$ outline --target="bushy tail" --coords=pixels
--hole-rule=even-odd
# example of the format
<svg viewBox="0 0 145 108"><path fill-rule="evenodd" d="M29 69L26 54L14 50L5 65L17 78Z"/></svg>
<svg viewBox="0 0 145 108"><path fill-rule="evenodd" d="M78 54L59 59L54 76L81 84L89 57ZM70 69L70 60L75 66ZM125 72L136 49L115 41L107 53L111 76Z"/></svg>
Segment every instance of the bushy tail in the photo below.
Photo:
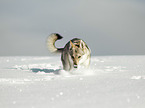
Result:
<svg viewBox="0 0 145 108"><path fill-rule="evenodd" d="M60 35L56 33L52 33L52 35L51 33L47 39L47 43L48 49L50 52L62 52L63 48L56 48L55 46L55 42L58 40L62 39L63 37Z"/></svg>

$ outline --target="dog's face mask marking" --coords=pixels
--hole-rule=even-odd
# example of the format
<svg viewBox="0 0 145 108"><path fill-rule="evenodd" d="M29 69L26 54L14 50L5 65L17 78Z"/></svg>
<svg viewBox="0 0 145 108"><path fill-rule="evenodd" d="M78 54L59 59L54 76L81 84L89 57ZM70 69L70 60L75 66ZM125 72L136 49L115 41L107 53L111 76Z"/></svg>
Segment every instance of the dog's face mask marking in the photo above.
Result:
<svg viewBox="0 0 145 108"><path fill-rule="evenodd" d="M84 56L83 48L81 44L81 42L74 42L73 44L71 40L70 42L70 54L73 61L73 64L74 68L77 68L80 60L82 56L83 54Z"/></svg>

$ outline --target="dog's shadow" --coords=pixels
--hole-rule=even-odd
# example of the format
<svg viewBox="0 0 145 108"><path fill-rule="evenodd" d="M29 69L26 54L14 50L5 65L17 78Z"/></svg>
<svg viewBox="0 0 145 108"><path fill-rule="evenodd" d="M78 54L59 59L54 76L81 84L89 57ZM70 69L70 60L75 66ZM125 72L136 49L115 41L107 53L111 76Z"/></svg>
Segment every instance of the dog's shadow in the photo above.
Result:
<svg viewBox="0 0 145 108"><path fill-rule="evenodd" d="M30 70L35 73L41 72L48 73L52 73L58 75L60 70L62 69L45 69L35 68L31 68Z"/></svg>

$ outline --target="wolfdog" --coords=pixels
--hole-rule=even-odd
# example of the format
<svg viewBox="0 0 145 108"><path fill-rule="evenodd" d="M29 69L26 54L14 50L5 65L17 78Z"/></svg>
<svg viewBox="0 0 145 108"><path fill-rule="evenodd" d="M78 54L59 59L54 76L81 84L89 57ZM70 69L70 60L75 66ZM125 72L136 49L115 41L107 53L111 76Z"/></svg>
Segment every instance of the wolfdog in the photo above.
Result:
<svg viewBox="0 0 145 108"><path fill-rule="evenodd" d="M82 66L88 68L90 64L91 51L90 50L86 43L82 40L78 38L75 38L69 41L64 47L65 48L56 48L55 43L56 41L61 39L63 38L60 34L56 33L52 33L52 35L51 33L47 39L47 43L48 49L50 52L59 53L61 53L61 60L63 65L63 69L67 71L72 71L70 70L80 67L78 66Z"/></svg>

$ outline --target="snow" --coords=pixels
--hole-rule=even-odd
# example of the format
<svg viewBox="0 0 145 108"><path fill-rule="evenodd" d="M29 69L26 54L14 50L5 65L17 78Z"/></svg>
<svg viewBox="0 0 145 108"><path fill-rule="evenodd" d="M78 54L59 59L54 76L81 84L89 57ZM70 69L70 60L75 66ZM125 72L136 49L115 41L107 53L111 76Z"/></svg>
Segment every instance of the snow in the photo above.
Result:
<svg viewBox="0 0 145 108"><path fill-rule="evenodd" d="M92 56L91 62L90 69L86 70L87 69L81 69L70 73L62 70L61 62L59 57L0 57L0 108L144 108L145 106L145 56Z"/></svg>

